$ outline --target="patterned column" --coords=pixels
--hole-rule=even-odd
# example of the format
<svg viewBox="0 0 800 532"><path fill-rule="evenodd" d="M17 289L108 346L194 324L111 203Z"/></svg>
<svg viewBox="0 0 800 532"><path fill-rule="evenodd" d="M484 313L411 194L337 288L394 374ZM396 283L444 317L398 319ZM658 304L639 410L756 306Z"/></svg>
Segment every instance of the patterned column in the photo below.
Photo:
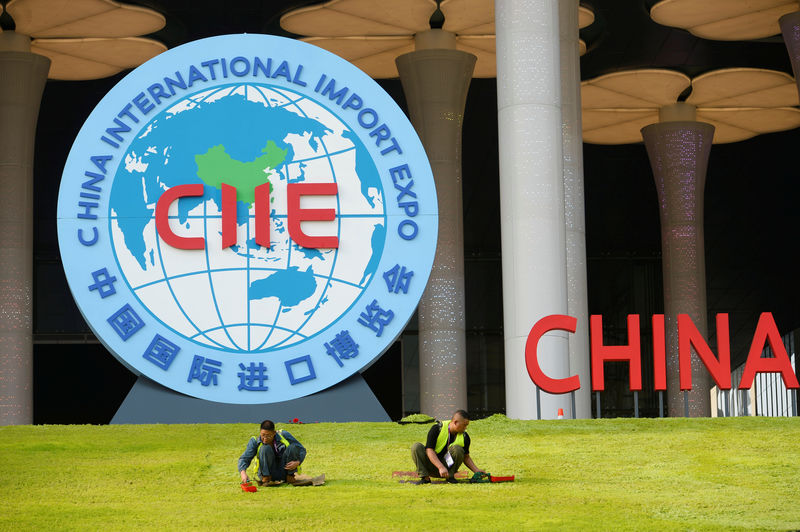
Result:
<svg viewBox="0 0 800 532"><path fill-rule="evenodd" d="M465 332L463 227L462 202L461 149L462 121L467 94L476 59L475 55L455 50L455 35L435 29L416 35L416 51L396 58L411 120L426 150L433 172L437 191L439 215L439 232L437 249L429 282L419 305L420 411L439 419L448 419L456 409L467 409L466 341Z"/></svg>
<svg viewBox="0 0 800 532"><path fill-rule="evenodd" d="M575 418L591 418L591 391L588 302L586 259L582 126L581 115L580 47L579 42L578 0L562 0L559 4L561 72L561 93L563 164L566 234L567 293L567 314L577 318L576 332L569 336L569 364L571 373L580 376L581 388L575 392Z"/></svg>
<svg viewBox="0 0 800 532"><path fill-rule="evenodd" d="M566 240L562 137L559 16L559 0L495 0L499 153L506 394L506 414L515 419L555 419L560 407L567 413L571 403L569 395L550 395L535 388L528 375L525 362L525 344L532 325L547 315L567 313ZM539 365L552 379L569 376L568 334L560 330L543 335L538 345Z"/></svg>
<svg viewBox="0 0 800 532"><path fill-rule="evenodd" d="M40 101L51 62L45 57L30 53L30 38L11 31L3 31L0 35L0 425L31 424L33 420L32 294L33 218L33 160L35 133Z"/></svg>
<svg viewBox="0 0 800 532"><path fill-rule="evenodd" d="M784 41L790 58L795 79L800 90L800 79L797 74L800 73L800 11L782 16L779 21Z"/></svg>
<svg viewBox="0 0 800 532"><path fill-rule="evenodd" d="M685 415L684 394L679 388L679 358L677 328L677 314L688 314L702 334L707 338L707 318L704 245L704 191L706 171L714 134L714 126L694 121L694 107L687 104L677 104L662 109L660 113L661 122L643 128L642 133L652 167L658 195L662 240L662 261L666 334L667 401L669 417L681 417ZM693 349L692 356L692 390L688 392L688 417L710 417L710 376Z"/></svg>

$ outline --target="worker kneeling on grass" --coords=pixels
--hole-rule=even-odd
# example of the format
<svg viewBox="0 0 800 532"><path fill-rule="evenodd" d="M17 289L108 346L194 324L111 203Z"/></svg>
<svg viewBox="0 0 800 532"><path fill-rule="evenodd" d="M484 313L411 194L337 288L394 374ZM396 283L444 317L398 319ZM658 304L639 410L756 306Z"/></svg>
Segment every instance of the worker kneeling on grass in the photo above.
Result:
<svg viewBox="0 0 800 532"><path fill-rule="evenodd" d="M261 423L259 437L251 437L244 452L238 460L238 469L243 484L249 482L247 471L251 463L255 458L255 475L259 485L264 485L285 480L287 484L296 484L295 477L298 468L305 458L306 450L300 442L287 431L283 430L276 431L274 423L268 419Z"/></svg>
<svg viewBox="0 0 800 532"><path fill-rule="evenodd" d="M428 433L425 446L417 442L412 447L412 457L415 463L420 479L416 484L429 484L431 476L445 478L448 483L455 483L455 474L462 463L475 473L485 473L476 466L469 454L470 438L466 431L469 421L469 414L463 410L457 410L449 422L443 421L438 422L432 426Z"/></svg>

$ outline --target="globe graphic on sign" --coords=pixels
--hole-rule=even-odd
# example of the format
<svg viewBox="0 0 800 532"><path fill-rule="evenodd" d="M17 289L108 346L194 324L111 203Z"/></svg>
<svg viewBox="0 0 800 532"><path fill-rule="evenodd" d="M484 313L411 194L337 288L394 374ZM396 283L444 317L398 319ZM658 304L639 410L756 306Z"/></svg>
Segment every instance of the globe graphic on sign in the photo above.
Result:
<svg viewBox="0 0 800 532"><path fill-rule="evenodd" d="M230 352L268 352L295 345L324 331L353 306L375 276L386 239L384 196L379 174L364 144L345 123L322 104L284 88L255 83L233 85L199 92L175 102L140 128L117 169L110 195L109 222L114 254L125 281L145 308L166 327L202 346ZM338 248L300 247L289 235L287 185L293 183L337 183L337 195L302 196L300 209L334 209L335 221L302 221L302 231L309 236L338 236ZM204 249L177 249L167 244L156 229L155 211L160 196L172 186L201 183L204 196L183 197L170 204L169 229L179 237L203 237ZM222 247L222 184L236 187L236 244ZM254 196L255 187L269 182L269 248L255 243L257 217Z"/></svg>

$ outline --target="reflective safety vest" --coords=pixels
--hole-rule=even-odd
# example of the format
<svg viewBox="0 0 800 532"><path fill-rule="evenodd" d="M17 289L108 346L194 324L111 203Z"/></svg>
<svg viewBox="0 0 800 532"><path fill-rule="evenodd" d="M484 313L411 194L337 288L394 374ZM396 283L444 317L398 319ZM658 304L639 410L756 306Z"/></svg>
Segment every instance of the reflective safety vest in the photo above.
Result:
<svg viewBox="0 0 800 532"><path fill-rule="evenodd" d="M263 442L259 442L254 459L253 460L250 467L248 467L248 471L252 470L252 475L249 475L254 478L258 478L259 467L260 463L258 458L260 449L263 445ZM283 435L283 431L279 429L276 433L276 438L278 438L280 442L284 444L288 450L290 443ZM253 437L253 439L261 439L257 437ZM300 470L298 466L298 474Z"/></svg>
<svg viewBox="0 0 800 532"><path fill-rule="evenodd" d="M449 437L449 421L442 421L441 428L436 443L434 451L438 455L447 445ZM462 448L465 446L464 437L464 433L458 433L455 438L452 444L461 446Z"/></svg>

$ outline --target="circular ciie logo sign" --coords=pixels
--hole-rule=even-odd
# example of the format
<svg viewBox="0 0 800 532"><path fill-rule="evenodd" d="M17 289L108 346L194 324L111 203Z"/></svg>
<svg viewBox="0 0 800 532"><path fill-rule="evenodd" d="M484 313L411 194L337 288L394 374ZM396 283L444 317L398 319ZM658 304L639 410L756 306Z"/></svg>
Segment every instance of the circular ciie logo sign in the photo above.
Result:
<svg viewBox="0 0 800 532"><path fill-rule="evenodd" d="M63 262L72 294L90 327L111 353L132 370L174 390L200 398L227 403L270 403L306 396L337 383L370 364L399 336L417 305L430 274L437 239L437 201L430 166L415 131L391 98L368 76L344 60L309 44L274 36L240 35L208 38L170 50L134 70L105 96L83 126L68 157L58 197L58 235Z"/></svg>

